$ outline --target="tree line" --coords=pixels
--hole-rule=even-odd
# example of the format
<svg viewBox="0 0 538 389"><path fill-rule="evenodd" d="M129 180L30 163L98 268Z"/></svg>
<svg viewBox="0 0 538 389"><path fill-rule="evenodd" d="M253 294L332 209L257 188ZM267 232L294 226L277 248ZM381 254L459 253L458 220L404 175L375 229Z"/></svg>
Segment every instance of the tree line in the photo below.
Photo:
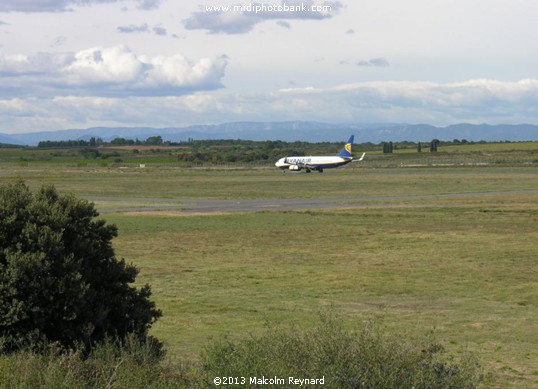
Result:
<svg viewBox="0 0 538 389"><path fill-rule="evenodd" d="M117 137L109 141L93 137L88 140L44 141L38 143L38 148L61 149L77 149L83 159L104 159L113 157L120 161L146 155L157 156L168 159L173 162L220 164L237 163L262 163L275 160L285 156L336 155L342 149L342 142L322 142L314 143L299 141L290 142L278 140L254 141L250 140L228 139L197 140L190 138L186 141L176 142L166 141L160 136L153 136L143 140ZM381 151L385 154L391 154L397 150L412 150L420 153L428 151L432 153L438 152L441 147L455 145L481 143L487 143L455 139L451 141L442 141L438 139L434 139L428 142L396 141L386 141L378 143L366 142L353 145L354 153ZM125 150L115 149L111 154L102 150L101 147L131 146ZM136 146L141 146L139 150Z"/></svg>
<svg viewBox="0 0 538 389"><path fill-rule="evenodd" d="M39 142L37 148L62 148L85 147L119 146L133 146L137 145L144 146L148 146L170 145L173 143L163 141L162 136L152 136L144 140L134 139L136 140L118 137L108 142L99 137L92 137L88 140L66 140L54 141L48 140Z"/></svg>
<svg viewBox="0 0 538 389"><path fill-rule="evenodd" d="M235 139L217 139L197 140L190 138L185 141L175 142L164 140L160 135L149 137L145 140L117 137L111 140L107 141L99 137L92 137L88 140L76 139L78 140L60 140L56 141L50 140L40 141L37 147L42 148L65 148L88 147L123 146L171 146L186 147L195 149L219 146L234 147L247 147L253 149L269 150L289 148L300 149L313 149L311 148L323 149L341 147L342 142L313 142L295 141L291 142L278 140L271 140L259 141ZM354 146L357 150L366 151L381 149L385 152L392 152L389 150L406 149L415 148L420 149L427 145L428 147L458 145L482 143L488 143L485 141L472 141L455 139L451 141L434 139L429 142L425 141L416 142L412 141L383 141L379 143L366 142L362 143L354 144Z"/></svg>

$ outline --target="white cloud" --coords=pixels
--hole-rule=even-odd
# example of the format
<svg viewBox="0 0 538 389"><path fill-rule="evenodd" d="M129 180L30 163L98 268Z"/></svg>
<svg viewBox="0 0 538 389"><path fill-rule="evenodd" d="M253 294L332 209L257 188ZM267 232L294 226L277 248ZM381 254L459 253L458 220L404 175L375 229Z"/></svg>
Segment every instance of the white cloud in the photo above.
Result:
<svg viewBox="0 0 538 389"><path fill-rule="evenodd" d="M134 53L123 46L118 46L110 48L97 47L78 52L75 56L75 60L63 69L63 73L68 74L68 84L77 84L90 85L96 83L131 83L136 81L143 71L144 66Z"/></svg>
<svg viewBox="0 0 538 389"><path fill-rule="evenodd" d="M52 129L121 124L164 126L242 120L316 120L332 122L425 122L442 125L465 121L495 123L538 122L538 90L536 83L538 64L537 43L528 39L536 29L538 2L531 0L517 0L518 6L504 0L491 0L485 8L482 1L444 0L436 2L422 0L363 2L313 0L267 0L262 3L281 5L331 5L331 10L306 13L301 10L248 12L207 12L199 5L242 4L260 5L263 1L214 0L188 2L171 0L0 0L0 130Z"/></svg>
<svg viewBox="0 0 538 389"><path fill-rule="evenodd" d="M137 0L138 6L139 9L144 10L150 10L155 9L159 7L163 1L164 0Z"/></svg>
<svg viewBox="0 0 538 389"><path fill-rule="evenodd" d="M324 96L331 95L336 96L349 107L348 114L353 117L363 115L374 116L375 120L387 121L387 116L393 120L415 123L426 121L435 124L451 124L463 121L478 122L492 122L492 117L496 123L509 123L534 122L536 113L535 107L538 102L538 80L534 79L523 80L516 82L504 82L495 80L480 79L456 83L413 82L404 81L359 83L339 86L328 91Z"/></svg>
<svg viewBox="0 0 538 389"><path fill-rule="evenodd" d="M238 12L239 13L211 12L201 11L192 13L191 16L183 21L184 27L189 30L203 29L211 33L242 34L250 31L261 19L256 16L248 16Z"/></svg>
<svg viewBox="0 0 538 389"><path fill-rule="evenodd" d="M65 11L68 4L73 3L73 1L65 0L30 0L26 1L14 0L5 0L0 3L0 12L52 12Z"/></svg>
<svg viewBox="0 0 538 389"><path fill-rule="evenodd" d="M72 6L87 5L105 3L114 3L119 1L134 2L137 4L137 8L143 10L157 9L162 2L162 0L3 0L0 4L0 12L25 12L29 13L38 12L62 12L69 11Z"/></svg>
<svg viewBox="0 0 538 389"><path fill-rule="evenodd" d="M33 56L16 55L0 56L0 80L3 86L0 96L13 97L22 95L47 96L69 95L106 96L126 96L179 95L200 90L209 90L221 88L227 61L226 57L206 58L193 62L180 55L151 57L147 56L138 56L125 46L116 46L112 47L98 47L82 50L74 54L40 54Z"/></svg>
<svg viewBox="0 0 538 389"><path fill-rule="evenodd" d="M153 29L153 31L156 35L165 36L167 35L167 29L161 26L155 26Z"/></svg>
<svg viewBox="0 0 538 389"><path fill-rule="evenodd" d="M204 58L193 64L184 57L180 55L176 55L171 57L164 57L162 56L146 59L146 62L149 66L145 83L158 86L185 87L196 87L212 89L211 86L220 85L220 81L224 74L224 70L226 66L226 58L222 57L215 59Z"/></svg>
<svg viewBox="0 0 538 389"><path fill-rule="evenodd" d="M538 79L528 79L515 82L503 82L495 80L478 79L455 83L442 83L402 81L353 83L327 88L294 88L262 93L230 93L225 90L174 96L142 96L122 97L60 96L53 99L15 98L0 100L0 132L10 132L14 125L21 131L69 128L84 128L94 126L141 126L164 127L237 121L263 121L308 120L338 123L399 122L447 125L464 122L498 124L535 123L538 103ZM160 69L158 74L152 74L148 79L165 84L195 82L187 79L176 80L167 78L186 65L180 57L163 61L154 61L154 67ZM205 70L204 65L200 63L201 75Z"/></svg>
<svg viewBox="0 0 538 389"><path fill-rule="evenodd" d="M39 53L33 56L28 56L20 54L2 55L0 53L0 78L28 74L42 74L52 72L68 63L68 61L72 60L73 56L69 54L59 53L55 54L45 53Z"/></svg>
<svg viewBox="0 0 538 389"><path fill-rule="evenodd" d="M390 66L389 62L384 58L374 58L367 61L363 60L358 62L356 66L367 67L386 67Z"/></svg>
<svg viewBox="0 0 538 389"><path fill-rule="evenodd" d="M141 25L133 25L119 26L117 29L118 32L123 33L131 33L148 32L149 30L148 24L145 23Z"/></svg>
<svg viewBox="0 0 538 389"><path fill-rule="evenodd" d="M156 26L150 29L147 23L143 23L145 24L137 25L132 24L130 25L119 26L116 30L120 33L126 34L139 33L148 33L152 32L156 35L161 36L167 36L167 29L159 25Z"/></svg>
<svg viewBox="0 0 538 389"><path fill-rule="evenodd" d="M279 3L274 3L254 2L224 6L203 6L200 11L192 13L189 18L185 19L183 23L186 28L190 30L199 29L206 30L210 33L239 34L246 33L252 30L257 24L267 20L279 20L279 25L289 28L289 23L282 20L319 20L332 18L335 15L343 8L343 4L338 1L328 2L317 4L312 0L283 0Z"/></svg>

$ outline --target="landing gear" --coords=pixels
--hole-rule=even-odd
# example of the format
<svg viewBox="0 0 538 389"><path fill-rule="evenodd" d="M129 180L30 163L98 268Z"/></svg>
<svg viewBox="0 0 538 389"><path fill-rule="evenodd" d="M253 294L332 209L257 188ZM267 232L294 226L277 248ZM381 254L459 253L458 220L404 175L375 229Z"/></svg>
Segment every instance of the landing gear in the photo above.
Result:
<svg viewBox="0 0 538 389"><path fill-rule="evenodd" d="M321 168L319 169L318 170L319 173L323 173L323 168Z"/></svg>

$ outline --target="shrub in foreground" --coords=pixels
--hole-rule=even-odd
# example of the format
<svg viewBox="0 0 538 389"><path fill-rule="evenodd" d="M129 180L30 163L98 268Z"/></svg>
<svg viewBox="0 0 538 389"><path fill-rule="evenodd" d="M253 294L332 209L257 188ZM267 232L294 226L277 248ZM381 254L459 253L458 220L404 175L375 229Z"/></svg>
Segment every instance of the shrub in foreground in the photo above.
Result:
<svg viewBox="0 0 538 389"><path fill-rule="evenodd" d="M161 313L149 299L151 293L148 285L138 289L130 285L135 281L138 271L134 266L126 264L124 260L116 258L111 241L117 234L117 228L100 219L92 203L69 195L60 195L53 186L44 186L34 193L21 181L0 186L0 339L0 352L10 352L29 346L35 346L43 342L56 342L63 347L72 347L77 343L87 346L111 336L121 338L133 333L141 339L146 338L148 330Z"/></svg>
<svg viewBox="0 0 538 389"><path fill-rule="evenodd" d="M161 345L150 340L142 341L134 336L128 336L120 340L107 339L93 346L91 350L83 352L74 350L68 351L54 344L49 344L38 351L34 349L20 350L9 355L0 356L0 388L72 388L135 388L164 387L171 388L184 387L185 382L181 380L181 374L165 365L162 361Z"/></svg>
<svg viewBox="0 0 538 389"><path fill-rule="evenodd" d="M412 343L400 337L383 332L378 325L363 325L356 332L345 330L336 317L323 315L319 325L312 329L303 331L280 328L270 328L265 334L240 341L222 340L206 348L202 356L201 379L209 388L214 377L231 377L284 378L276 387L284 383L289 386L289 377L316 379L324 378L324 388L475 388L482 379L478 364L470 355L457 360L446 355L442 346L434 342L423 341Z"/></svg>
<svg viewBox="0 0 538 389"><path fill-rule="evenodd" d="M86 354L75 351L63 352L51 345L39 352L22 350L7 356L0 356L0 389L18 387L63 388L83 387L90 388L215 388L214 379L218 377L228 377L245 378L245 385L222 385L228 387L299 387L288 383L289 377L316 379L323 378L323 388L475 388L481 381L481 370L471 355L457 359L446 355L440 345L431 341L408 342L404 338L380 330L380 326L376 324L361 325L354 331L346 330L334 316L323 316L316 327L306 330L281 327L269 327L263 334L236 341L223 339L213 342L204 349L198 362L183 364L163 361L160 348L150 341L141 342L137 337L128 337L121 341L106 340L96 345ZM276 377L284 379L284 383L268 384L251 383L252 377L272 379ZM317 387L305 384L301 387Z"/></svg>

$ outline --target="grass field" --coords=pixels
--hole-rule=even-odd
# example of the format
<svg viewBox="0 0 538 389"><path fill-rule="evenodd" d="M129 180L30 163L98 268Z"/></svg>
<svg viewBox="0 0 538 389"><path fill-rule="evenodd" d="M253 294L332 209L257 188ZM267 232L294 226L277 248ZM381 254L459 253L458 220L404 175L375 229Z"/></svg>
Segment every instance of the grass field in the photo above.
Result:
<svg viewBox="0 0 538 389"><path fill-rule="evenodd" d="M2 171L1 182L22 177L32 187L51 182L59 189L80 195L112 198L95 202L98 209L113 210L139 206L152 207L151 198L180 199L253 199L342 197L379 198L371 201L356 201L362 207L336 211L271 212L190 216L163 214L111 213L102 216L119 227L119 236L114 242L117 254L141 268L139 283L151 283L155 300L165 315L154 327L151 333L164 341L173 359L195 358L203 345L225 334L238 339L260 331L268 320L308 326L321 310L332 309L348 322L381 317L388 330L414 338L431 333L453 353L474 352L489 375L488 387L531 387L538 384L538 265L538 170L533 167L504 167L384 169L345 168L320 174L284 174L271 170L236 170L136 169L68 167L48 169L12 165ZM401 198L396 196L442 194L461 193L456 197Z"/></svg>
<svg viewBox="0 0 538 389"><path fill-rule="evenodd" d="M254 142L242 144L233 141L218 143L218 141L201 141L176 146L119 146L52 148L36 147L12 148L0 148L0 164L13 166L46 168L48 166L59 168L67 166L92 169L99 168L133 168L142 165L161 168L166 167L182 168L201 167L214 167L218 164L224 167L236 167L241 166L250 168L254 166L273 167L273 162L285 155L332 155L340 150L341 144L322 143L318 144L280 144L280 142ZM510 142L488 143L442 144L434 154L429 151L429 143L422 142L422 152L417 152L416 146L405 143L396 145L393 153L386 154L382 153L382 145L364 144L356 144L353 149L357 155L364 151L369 156L361 163L365 167L386 167L424 165L428 166L441 165L461 165L465 166L498 165L508 166L523 165L538 165L538 142Z"/></svg>

